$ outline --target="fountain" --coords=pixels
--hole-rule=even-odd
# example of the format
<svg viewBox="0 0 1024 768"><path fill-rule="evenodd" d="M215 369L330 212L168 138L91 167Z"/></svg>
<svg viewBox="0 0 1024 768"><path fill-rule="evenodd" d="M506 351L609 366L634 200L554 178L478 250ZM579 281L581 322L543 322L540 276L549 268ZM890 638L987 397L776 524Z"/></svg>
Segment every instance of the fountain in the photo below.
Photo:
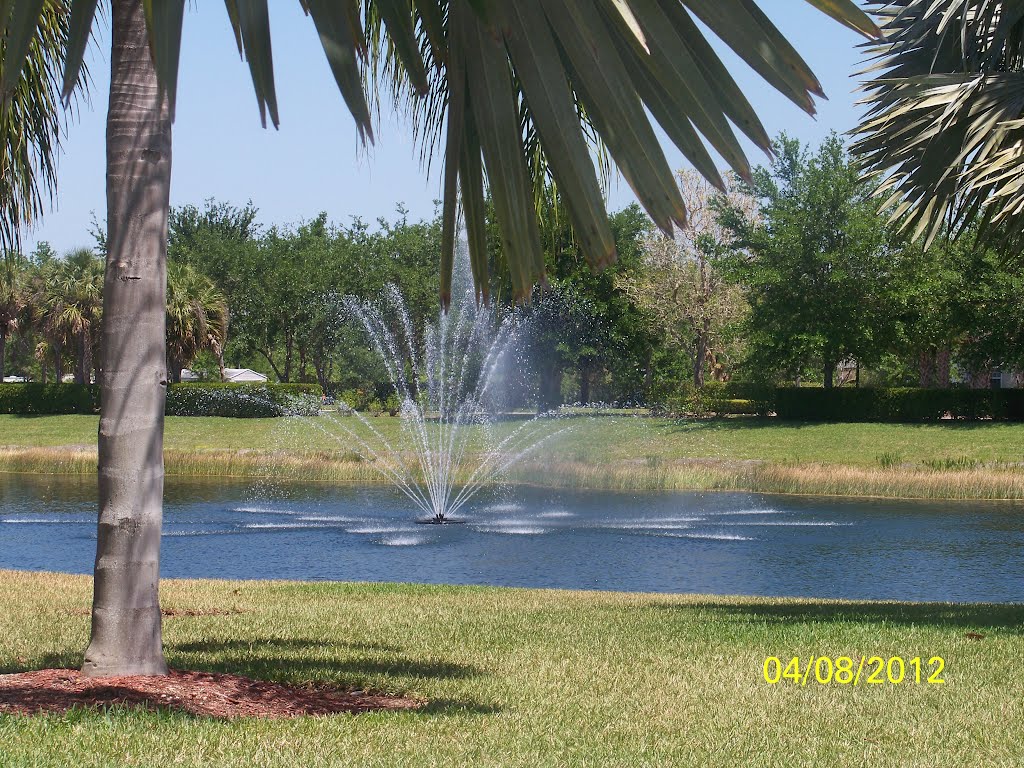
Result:
<svg viewBox="0 0 1024 768"><path fill-rule="evenodd" d="M344 301L349 312L363 326L401 403L398 412L400 427L397 439L390 437L369 418L344 405L308 420L366 461L407 496L427 517L419 522L437 524L462 522L452 517L480 490L499 481L509 468L563 430L552 428L548 413L515 424L500 418L500 386L523 334L523 321L513 313L501 321L493 308L477 303L471 287L459 292L451 309L426 328L421 350L402 294L396 285L388 285L379 304L350 297Z"/></svg>

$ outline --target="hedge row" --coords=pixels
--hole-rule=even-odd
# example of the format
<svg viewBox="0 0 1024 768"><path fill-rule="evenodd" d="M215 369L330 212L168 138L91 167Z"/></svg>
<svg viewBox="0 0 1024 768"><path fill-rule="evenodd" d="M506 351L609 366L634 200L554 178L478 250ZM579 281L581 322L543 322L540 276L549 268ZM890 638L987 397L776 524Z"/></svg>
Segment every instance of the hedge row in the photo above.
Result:
<svg viewBox="0 0 1024 768"><path fill-rule="evenodd" d="M58 383L52 384L30 383L0 383L0 414L89 414L98 411L99 403L99 387L85 385Z"/></svg>
<svg viewBox="0 0 1024 768"><path fill-rule="evenodd" d="M1024 421L1024 389L1003 389L841 388L786 387L782 388L745 383L708 382L701 390L682 393L673 401L665 404L664 410L674 414L717 415L775 415L782 420L838 422L924 422L944 419L973 420Z"/></svg>
<svg viewBox="0 0 1024 768"><path fill-rule="evenodd" d="M1016 389L983 390L979 389L863 388L839 388L830 390L813 388L780 388L775 391L772 409L780 419L812 421L853 422L911 422L934 421L945 418L964 420L987 419L1003 421L1024 421L1024 390Z"/></svg>
<svg viewBox="0 0 1024 768"><path fill-rule="evenodd" d="M751 384L714 382L668 406L675 413L773 414L785 420L841 422L919 422L950 418L964 420L987 419L1003 421L1024 421L1024 389L978 390L969 389L869 388L774 388ZM313 415L320 409L322 392L318 385L298 384L251 384L187 383L168 387L166 414L180 416L268 417L295 414ZM0 414L87 414L99 411L99 387L70 384L0 383Z"/></svg>
<svg viewBox="0 0 1024 768"><path fill-rule="evenodd" d="M172 385L167 391L166 415L186 416L268 417L286 415L313 415L319 410L322 392L319 386L304 384L249 384L188 383ZM99 388L92 385L21 383L0 384L0 414L95 414L99 408Z"/></svg>

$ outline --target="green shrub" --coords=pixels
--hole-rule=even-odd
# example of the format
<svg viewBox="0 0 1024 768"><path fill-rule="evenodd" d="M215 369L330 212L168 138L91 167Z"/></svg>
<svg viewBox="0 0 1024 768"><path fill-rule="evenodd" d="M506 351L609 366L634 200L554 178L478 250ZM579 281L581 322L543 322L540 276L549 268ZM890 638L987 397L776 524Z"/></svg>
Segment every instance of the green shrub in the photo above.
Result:
<svg viewBox="0 0 1024 768"><path fill-rule="evenodd" d="M95 385L23 383L0 383L0 413L25 415L34 414L91 414L98 411L99 403L99 389Z"/></svg>
<svg viewBox="0 0 1024 768"><path fill-rule="evenodd" d="M352 410L359 411L364 411L368 409L372 400L374 399L374 394L372 391L368 392L361 388L345 389L337 393L336 400L339 405L343 405Z"/></svg>
<svg viewBox="0 0 1024 768"><path fill-rule="evenodd" d="M167 395L166 414L174 416L212 416L261 418L288 415L314 415L320 411L322 391L318 385L302 384L261 384L199 383L185 383L170 386Z"/></svg>

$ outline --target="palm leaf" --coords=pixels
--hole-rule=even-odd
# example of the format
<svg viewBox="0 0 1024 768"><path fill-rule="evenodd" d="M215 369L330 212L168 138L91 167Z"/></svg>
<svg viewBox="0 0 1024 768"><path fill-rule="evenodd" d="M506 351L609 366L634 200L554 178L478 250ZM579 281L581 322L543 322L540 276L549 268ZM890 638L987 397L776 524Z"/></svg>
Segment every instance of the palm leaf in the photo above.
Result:
<svg viewBox="0 0 1024 768"><path fill-rule="evenodd" d="M531 293L534 282L542 276L544 267L531 181L526 163L519 126L517 105L507 58L501 45L483 26L476 15L466 9L459 9L455 18L464 47L470 106L476 124L502 240L502 249L508 256L516 300L525 300Z"/></svg>
<svg viewBox="0 0 1024 768"><path fill-rule="evenodd" d="M355 120L361 137L373 140L372 124L363 86L359 63L360 51L365 51L365 43L362 39L361 31L354 27L352 20L356 7L356 0L345 0L341 3L328 0L305 0L305 9L312 17L336 82L349 109Z"/></svg>
<svg viewBox="0 0 1024 768"><path fill-rule="evenodd" d="M593 268L599 269L616 260L615 246L596 173L583 132L579 127L578 109L561 63L556 41L546 25L533 26L529 23L542 13L538 0L523 0L506 6L505 25L505 43L523 91L526 106L535 124L554 178L562 194L583 253Z"/></svg>
<svg viewBox="0 0 1024 768"><path fill-rule="evenodd" d="M867 46L871 60L866 72L874 76L864 86L868 111L855 132L854 152L860 159L867 175L878 181L878 194L912 232L929 242L944 230L960 231L981 211L998 233L1014 240L1024 223L1024 189L1018 173L1024 137L1024 4L1017 0L904 0L879 8L886 39Z"/></svg>
<svg viewBox="0 0 1024 768"><path fill-rule="evenodd" d="M149 33L149 43L156 71L167 97L170 114L173 118L175 111L182 28L185 0L142 0ZM85 26L85 20L76 20L77 25Z"/></svg>
<svg viewBox="0 0 1024 768"><path fill-rule="evenodd" d="M590 153L602 162L604 146L655 222L666 232L685 221L686 211L646 110L650 112L690 160L713 181L721 183L699 134L743 174L749 165L731 128L733 124L763 148L768 143L758 117L695 21L701 21L782 93L810 113L821 86L797 54L751 0L532 0L516 4L493 0L300 0L315 24L339 88L364 137L371 137L369 105L383 84L413 119L414 132L428 158L445 134L443 296L449 288L455 225L455 196L461 192L477 289L486 293L487 263L483 210L484 168L518 297L529 296L529 286L544 275L533 197L552 177L591 262L600 267L613 255ZM278 124L267 0L224 0L238 46L249 66L262 120ZM0 4L0 29L7 43L0 83L14 84L31 49L35 22L55 0L3 0ZM174 101L182 0L145 0L155 62L165 89ZM71 44L63 84L76 83L95 8L95 0L70 0ZM810 4L866 36L877 35L877 26L850 0L806 0ZM1006 149L978 144L977 152ZM893 2L898 10L914 0ZM932 0L963 4L972 0Z"/></svg>
<svg viewBox="0 0 1024 768"><path fill-rule="evenodd" d="M61 95L65 85L62 73L70 39L69 15L63 4L48 0L41 5L7 1L0 6L0 21L4 33L0 41L0 81L4 84L0 107L0 248L6 259L20 248L21 228L41 216L48 202L52 201L57 182L56 161L66 127L66 120L61 108ZM74 79L66 93L68 102L87 81L87 72L79 61Z"/></svg>

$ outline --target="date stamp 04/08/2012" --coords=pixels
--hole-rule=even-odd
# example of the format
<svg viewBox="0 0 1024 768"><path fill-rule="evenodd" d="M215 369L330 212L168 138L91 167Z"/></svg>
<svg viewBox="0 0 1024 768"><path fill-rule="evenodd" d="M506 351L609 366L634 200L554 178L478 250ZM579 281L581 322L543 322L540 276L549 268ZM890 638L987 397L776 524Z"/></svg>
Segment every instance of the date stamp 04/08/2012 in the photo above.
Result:
<svg viewBox="0 0 1024 768"><path fill-rule="evenodd" d="M862 656L858 659L848 656L835 657L812 655L806 659L795 655L787 659L772 655L765 659L762 671L765 682L771 685L788 684L803 686L812 685L942 685L946 682L943 676L945 665L944 659L938 655L928 658L917 656L906 658L899 656Z"/></svg>

